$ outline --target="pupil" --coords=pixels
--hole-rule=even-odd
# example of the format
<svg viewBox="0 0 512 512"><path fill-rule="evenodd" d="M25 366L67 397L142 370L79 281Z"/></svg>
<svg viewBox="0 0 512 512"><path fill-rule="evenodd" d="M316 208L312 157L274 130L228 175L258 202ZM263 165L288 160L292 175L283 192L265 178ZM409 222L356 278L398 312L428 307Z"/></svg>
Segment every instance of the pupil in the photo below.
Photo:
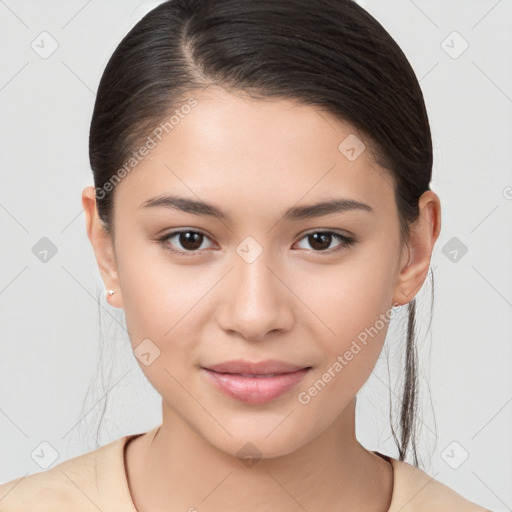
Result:
<svg viewBox="0 0 512 512"><path fill-rule="evenodd" d="M328 233L315 233L310 235L309 234L310 242L310 243L313 248L320 249L325 249L329 247L331 240L332 236ZM323 243L324 244L320 243L320 247L317 245L318 239L322 239ZM311 243L311 239L313 239L313 243ZM315 244L317 244L316 246L315 248Z"/></svg>

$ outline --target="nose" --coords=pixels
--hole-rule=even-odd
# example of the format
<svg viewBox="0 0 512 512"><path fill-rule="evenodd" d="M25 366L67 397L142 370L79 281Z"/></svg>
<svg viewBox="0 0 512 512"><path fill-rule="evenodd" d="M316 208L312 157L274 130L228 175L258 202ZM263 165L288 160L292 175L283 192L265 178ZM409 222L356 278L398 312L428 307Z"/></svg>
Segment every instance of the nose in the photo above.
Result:
<svg viewBox="0 0 512 512"><path fill-rule="evenodd" d="M271 259L264 250L255 261L249 262L235 254L233 259L234 267L228 275L219 295L219 307L217 311L217 319L220 326L223 330L231 334L236 333L245 340L257 341L266 337L271 333L284 332L290 330L294 321L294 317L292 304L293 294L287 286L285 273Z"/></svg>

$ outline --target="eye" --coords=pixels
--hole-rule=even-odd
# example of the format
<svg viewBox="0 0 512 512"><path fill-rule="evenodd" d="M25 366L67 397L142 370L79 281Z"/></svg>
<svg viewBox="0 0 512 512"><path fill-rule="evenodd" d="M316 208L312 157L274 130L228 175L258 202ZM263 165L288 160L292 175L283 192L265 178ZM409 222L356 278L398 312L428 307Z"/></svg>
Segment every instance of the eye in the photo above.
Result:
<svg viewBox="0 0 512 512"><path fill-rule="evenodd" d="M186 256L191 255L195 255L199 251L203 249L202 244L205 238L210 238L204 233L189 229L184 229L180 230L177 230L167 234L163 237L159 239L159 241L163 247L173 253ZM184 250L173 248L173 245L180 245ZM174 243L169 242L174 239L176 239Z"/></svg>
<svg viewBox="0 0 512 512"><path fill-rule="evenodd" d="M330 254L350 247L355 241L353 238L331 231L316 231L305 235L301 240L306 239L309 244L313 247L313 252ZM340 243L333 249L329 249L330 244L337 239Z"/></svg>
<svg viewBox="0 0 512 512"><path fill-rule="evenodd" d="M173 231L158 239L160 243L164 248L172 253L182 256L194 256L204 249L203 244L204 240L209 238L204 232L188 229L182 229ZM313 249L311 252L330 254L347 248L356 242L353 238L331 231L317 231L306 234L301 240L307 240ZM334 249L330 248L332 242L337 240L340 243ZM177 249L172 246L178 246Z"/></svg>

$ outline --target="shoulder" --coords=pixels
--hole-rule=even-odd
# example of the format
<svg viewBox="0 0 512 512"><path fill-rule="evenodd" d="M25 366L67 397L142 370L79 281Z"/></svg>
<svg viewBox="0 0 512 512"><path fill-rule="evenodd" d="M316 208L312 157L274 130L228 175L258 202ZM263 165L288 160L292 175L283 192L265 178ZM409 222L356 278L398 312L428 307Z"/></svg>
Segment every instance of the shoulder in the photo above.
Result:
<svg viewBox="0 0 512 512"><path fill-rule="evenodd" d="M85 512L102 510L107 511L109 506L120 505L116 501L115 493L124 491L123 486L126 482L124 470L123 448L129 436L125 436L97 449L76 457L64 461L50 469L19 478L0 485L0 511L5 512L27 512L31 511L46 512L69 511L71 506L75 512Z"/></svg>
<svg viewBox="0 0 512 512"><path fill-rule="evenodd" d="M430 476L423 470L406 462L387 457L392 464L394 471L394 484L391 505L388 512L486 512L492 512L468 500L451 488Z"/></svg>

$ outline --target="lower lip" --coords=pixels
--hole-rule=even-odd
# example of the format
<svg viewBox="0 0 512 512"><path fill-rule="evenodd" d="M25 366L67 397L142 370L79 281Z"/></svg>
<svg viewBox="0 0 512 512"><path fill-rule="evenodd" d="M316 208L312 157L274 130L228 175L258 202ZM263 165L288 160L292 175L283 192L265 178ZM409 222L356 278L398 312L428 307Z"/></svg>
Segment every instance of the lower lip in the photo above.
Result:
<svg viewBox="0 0 512 512"><path fill-rule="evenodd" d="M309 370L309 368L305 368L297 371L276 375L272 377L246 377L235 374L219 373L203 368L201 368L215 386L227 395L245 403L252 404L260 404L272 401L298 384Z"/></svg>

